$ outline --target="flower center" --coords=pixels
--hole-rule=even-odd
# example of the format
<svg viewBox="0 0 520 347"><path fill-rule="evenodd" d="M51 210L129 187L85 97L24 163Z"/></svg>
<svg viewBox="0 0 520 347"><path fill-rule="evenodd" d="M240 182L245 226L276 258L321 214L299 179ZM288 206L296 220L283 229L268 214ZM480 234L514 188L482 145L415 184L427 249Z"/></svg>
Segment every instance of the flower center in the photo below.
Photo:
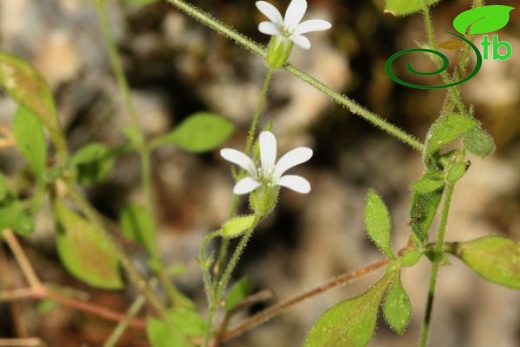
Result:
<svg viewBox="0 0 520 347"><path fill-rule="evenodd" d="M284 25L282 25L281 32L284 37L288 38L294 33L294 29L292 28L290 28Z"/></svg>

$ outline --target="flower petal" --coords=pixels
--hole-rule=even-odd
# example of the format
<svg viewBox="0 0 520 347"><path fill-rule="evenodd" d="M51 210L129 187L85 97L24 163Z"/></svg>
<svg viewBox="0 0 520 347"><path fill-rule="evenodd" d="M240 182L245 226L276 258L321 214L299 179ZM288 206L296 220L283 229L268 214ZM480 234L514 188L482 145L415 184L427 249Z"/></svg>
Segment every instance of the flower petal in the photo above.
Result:
<svg viewBox="0 0 520 347"><path fill-rule="evenodd" d="M260 32L269 35L277 35L281 36L282 35L277 26L271 22L266 21L259 23L258 29Z"/></svg>
<svg viewBox="0 0 520 347"><path fill-rule="evenodd" d="M283 19L281 14L274 6L267 2L263 1L256 1L256 6L260 12L266 16L269 20L275 24L281 25L283 23Z"/></svg>
<svg viewBox="0 0 520 347"><path fill-rule="evenodd" d="M287 9L285 15L284 20L284 24L287 29L295 29L300 22L304 15L307 9L307 4L306 0L292 0Z"/></svg>
<svg viewBox="0 0 520 347"><path fill-rule="evenodd" d="M241 195L249 193L261 186L261 183L250 177L247 177L242 179L234 185L233 193L237 195Z"/></svg>
<svg viewBox="0 0 520 347"><path fill-rule="evenodd" d="M234 149L226 148L220 151L221 156L226 160L239 166L246 170L251 176L256 176L256 166L252 160L248 156L241 152Z"/></svg>
<svg viewBox="0 0 520 347"><path fill-rule="evenodd" d="M295 44L304 49L310 49L311 45L310 41L304 36L302 35L294 35L289 38L295 43Z"/></svg>
<svg viewBox="0 0 520 347"><path fill-rule="evenodd" d="M300 176L294 175L287 175L282 177L276 183L277 185L285 187L295 191L299 193L306 194L310 192L311 188L310 183L304 178Z"/></svg>
<svg viewBox="0 0 520 347"><path fill-rule="evenodd" d="M295 166L305 162L309 160L312 156L313 152L310 148L304 147L299 147L290 151L281 157L276 164L275 169L273 176L276 179L280 178L287 170Z"/></svg>
<svg viewBox="0 0 520 347"><path fill-rule="evenodd" d="M294 35L299 35L310 32L317 31L321 31L326 30L331 28L331 23L327 21L318 19L314 19L312 20L308 20L303 22L299 24L298 25L295 30Z"/></svg>
<svg viewBox="0 0 520 347"><path fill-rule="evenodd" d="M275 165L276 158L277 152L277 144L276 139L272 132L268 131L262 131L259 137L260 160L261 162L262 175L266 178L272 175Z"/></svg>

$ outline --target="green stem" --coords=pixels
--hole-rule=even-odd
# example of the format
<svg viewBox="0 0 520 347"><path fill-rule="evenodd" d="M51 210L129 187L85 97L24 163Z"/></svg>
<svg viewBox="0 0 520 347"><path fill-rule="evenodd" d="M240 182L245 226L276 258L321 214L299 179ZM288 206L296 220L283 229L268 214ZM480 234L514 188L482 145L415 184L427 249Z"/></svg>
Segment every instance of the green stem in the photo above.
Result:
<svg viewBox="0 0 520 347"><path fill-rule="evenodd" d="M99 1L93 0L94 5L96 7L104 40L108 50L110 61L121 93L123 98L123 102L126 110L126 113L134 124L138 124L137 111L130 95L130 89L115 42L110 26L107 14L105 9L105 5L103 1Z"/></svg>
<svg viewBox="0 0 520 347"><path fill-rule="evenodd" d="M436 242L434 248L428 295L426 308L420 340L420 347L427 347L430 326L433 306L435 295L437 277L439 268L443 260L443 247L449 212L453 195L454 185L455 184L451 183L446 186L446 190L442 215Z"/></svg>
<svg viewBox="0 0 520 347"><path fill-rule="evenodd" d="M413 148L419 151L422 151L424 146L414 137L406 133L396 126L386 121L374 113L371 112L366 109L353 100L335 91L323 83L310 76L290 64L284 68L289 72L328 96L337 103L346 107L351 112L359 116L384 131L392 135L399 140Z"/></svg>
<svg viewBox="0 0 520 347"><path fill-rule="evenodd" d="M301 71L290 64L285 64L284 69L286 70L330 97L334 101L344 106L353 113L360 116L364 119L397 138L404 143L417 150L422 152L423 146L419 141L396 126L389 123L377 115L367 110L352 100L347 97L342 95L319 81ZM265 58L267 53L265 49L250 39L239 33L230 27L222 23L210 15L205 13L189 4L181 0L165 0L175 6L182 11L219 33L228 37L261 57Z"/></svg>
<svg viewBox="0 0 520 347"><path fill-rule="evenodd" d="M424 0L423 1L423 17L425 25L429 45L433 50L437 50L438 48L435 36L435 32L431 15L429 7ZM459 109L461 113L466 113L465 108L460 95L460 86L456 86L448 89L449 99L451 102L446 105L446 108L451 108L451 103L455 104ZM449 84L452 82L449 75L446 70L441 73L441 78L445 84ZM442 66L440 59L437 55L434 55L434 61L437 66L438 67Z"/></svg>
<svg viewBox="0 0 520 347"><path fill-rule="evenodd" d="M139 295L132 304L128 310L126 316L128 319L122 321L118 324L109 337L103 345L103 347L114 347L124 332L128 327L129 323L129 319L137 315L137 314L142 307L146 301L146 299L143 295ZM157 279L152 279L149 284L151 288L155 289L157 283Z"/></svg>
<svg viewBox="0 0 520 347"><path fill-rule="evenodd" d="M244 235L241 239L230 260L226 267L221 279L216 284L214 291L214 296L211 302L204 339L203 347L209 347L213 333L213 324L217 311L222 299L223 293L227 286L231 278L232 273L236 267L241 256L256 227L261 220L262 216L257 215L251 227Z"/></svg>
<svg viewBox="0 0 520 347"><path fill-rule="evenodd" d="M264 82L258 102L255 111L251 125L249 131L246 146L245 153L251 155L252 146L255 136L261 110L266 97L270 81L273 74L275 70L273 69L269 69L266 75Z"/></svg>
<svg viewBox="0 0 520 347"><path fill-rule="evenodd" d="M132 125L135 129L139 138L142 140L137 143L136 149L139 153L141 161L141 184L144 192L146 204L146 212L151 225L152 231L156 229L156 212L153 193L151 175L151 151L153 147L144 142L145 135L139 124L135 105L131 96L129 85L122 64L109 23L105 8L104 3L94 1L97 9L104 40L108 50L111 63L124 103L126 113L129 117ZM157 275L160 280L163 287L166 292L171 303L180 303L182 301L182 296L174 286L169 277L164 271L159 270ZM155 243L150 251L150 256L155 263L160 264L161 269L163 264Z"/></svg>
<svg viewBox="0 0 520 347"><path fill-rule="evenodd" d="M251 125L248 134L246 145L245 153L251 155L252 145L255 137L256 131L257 126L259 121L259 117L263 104L267 95L268 88L274 71L273 69L269 69L266 75L259 99L257 103L255 111ZM225 259L227 255L229 244L229 239L224 238L221 243L219 254L219 258L217 262L218 268L215 274L215 277L218 282L221 274L222 264L224 264ZM236 214L238 208L239 198L238 196L234 195L229 215L232 219Z"/></svg>

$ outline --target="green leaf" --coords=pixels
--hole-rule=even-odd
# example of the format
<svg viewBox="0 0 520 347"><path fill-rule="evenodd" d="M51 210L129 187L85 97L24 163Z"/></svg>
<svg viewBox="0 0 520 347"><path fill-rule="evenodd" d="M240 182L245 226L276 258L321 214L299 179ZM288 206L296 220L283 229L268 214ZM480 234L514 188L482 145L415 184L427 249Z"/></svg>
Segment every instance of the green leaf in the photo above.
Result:
<svg viewBox="0 0 520 347"><path fill-rule="evenodd" d="M427 163L429 158L442 147L450 143L479 125L477 121L473 118L468 116L457 114L451 114L453 115L444 116L437 119L430 129L426 140L424 156L425 162Z"/></svg>
<svg viewBox="0 0 520 347"><path fill-rule="evenodd" d="M400 276L401 278L400 270L396 274L396 278L387 295L383 308L385 319L391 328L396 331L399 335L403 334L410 321L412 309L410 299L408 295L402 286Z"/></svg>
<svg viewBox="0 0 520 347"><path fill-rule="evenodd" d="M0 173L0 203L10 195L9 188L4 176Z"/></svg>
<svg viewBox="0 0 520 347"><path fill-rule="evenodd" d="M391 259L395 259L395 256L392 250L390 240L391 221L387 207L381 197L372 189L370 189L366 198L365 209L364 224L369 236L385 255Z"/></svg>
<svg viewBox="0 0 520 347"><path fill-rule="evenodd" d="M198 337L203 335L206 323L202 317L197 312L190 309L182 308L177 308L167 313L162 320L151 318L147 318L147 335L153 347L193 347L190 341L190 337Z"/></svg>
<svg viewBox="0 0 520 347"><path fill-rule="evenodd" d="M423 3L425 3L429 6L436 4L440 0L387 0L384 11L390 13L395 16L401 16L411 14L420 11L423 7Z"/></svg>
<svg viewBox="0 0 520 347"><path fill-rule="evenodd" d="M18 148L40 181L44 180L44 173L46 169L47 158L46 141L42 123L38 117L29 109L23 106L19 106L13 121L14 134Z"/></svg>
<svg viewBox="0 0 520 347"><path fill-rule="evenodd" d="M442 188L444 185L444 180L440 179L429 177L428 172L420 178L414 182L411 186L411 190L416 193L423 194L430 193L437 190Z"/></svg>
<svg viewBox="0 0 520 347"><path fill-rule="evenodd" d="M156 237L154 228L154 224L146 207L133 203L128 203L122 210L120 216L120 224L124 235L133 241L142 245L153 258L157 258L159 256L156 242Z"/></svg>
<svg viewBox="0 0 520 347"><path fill-rule="evenodd" d="M428 236L429 230L435 216L442 197L443 190L440 189L429 193L422 194L414 192L412 196L410 211L410 223L414 236L421 246L428 241Z"/></svg>
<svg viewBox="0 0 520 347"><path fill-rule="evenodd" d="M479 127L472 130L465 135L463 143L466 149L472 153L478 156L483 158L491 154L496 148L495 143L491 135L484 130Z"/></svg>
<svg viewBox="0 0 520 347"><path fill-rule="evenodd" d="M253 288L251 281L248 277L243 277L232 286L228 293L225 304L225 310L228 311L232 309L251 293Z"/></svg>
<svg viewBox="0 0 520 347"><path fill-rule="evenodd" d="M58 220L60 229L57 235L57 248L61 261L70 273L79 279L92 286L97 288L108 289L119 289L123 287L123 283L120 276L118 259L111 246L103 236L101 231L96 225L91 223L76 213L66 207L64 203L58 200L54 202L54 210Z"/></svg>
<svg viewBox="0 0 520 347"><path fill-rule="evenodd" d="M23 209L21 205L17 200L13 199L11 202L4 206L0 207L0 230L11 228L15 232L21 236L26 237L30 236L34 231L34 224L30 215Z"/></svg>
<svg viewBox="0 0 520 347"><path fill-rule="evenodd" d="M458 257L475 272L487 280L511 288L520 290L520 243L503 237L495 236L487 236L468 242L458 244L455 254Z"/></svg>
<svg viewBox="0 0 520 347"><path fill-rule="evenodd" d="M230 238L238 237L254 226L256 218L256 215L250 215L244 216L236 217L231 220L226 222L222 227L221 232L223 237Z"/></svg>
<svg viewBox="0 0 520 347"><path fill-rule="evenodd" d="M172 131L161 139L160 143L170 143L178 146L187 151L196 153L208 151L218 147L232 134L234 127L232 123L224 118L216 114L205 112L201 112L190 116Z"/></svg>
<svg viewBox="0 0 520 347"><path fill-rule="evenodd" d="M70 163L77 169L77 182L84 185L90 185L104 179L113 167L115 160L113 151L104 145L99 143L91 143L82 148L75 153Z"/></svg>
<svg viewBox="0 0 520 347"><path fill-rule="evenodd" d="M329 309L319 317L317 321L307 336L303 347L362 347L367 345L374 333L379 305L383 296L394 279L396 275L390 274L384 277L380 280L371 288L361 295L354 298L348 299Z"/></svg>
<svg viewBox="0 0 520 347"><path fill-rule="evenodd" d="M509 21L510 13L514 8L509 6L499 5L489 5L487 6L477 7L460 13L453 21L453 25L456 30L463 35L465 35L468 27L470 27L469 34L484 34L499 30L506 26Z"/></svg>
<svg viewBox="0 0 520 347"><path fill-rule="evenodd" d="M467 170L467 167L465 163L456 163L456 164L449 168L449 169L446 176L446 182L449 183L454 183L461 179L465 174Z"/></svg>
<svg viewBox="0 0 520 347"><path fill-rule="evenodd" d="M399 259L400 264L405 267L410 267L414 265L419 261L423 254L421 251L414 249L409 249L404 252L404 253Z"/></svg>
<svg viewBox="0 0 520 347"><path fill-rule="evenodd" d="M60 153L67 153L66 144L56 110L51 90L39 72L28 63L17 57L8 54L4 52L0 52L0 84L11 97L21 105L28 109L38 116L46 128L54 144Z"/></svg>

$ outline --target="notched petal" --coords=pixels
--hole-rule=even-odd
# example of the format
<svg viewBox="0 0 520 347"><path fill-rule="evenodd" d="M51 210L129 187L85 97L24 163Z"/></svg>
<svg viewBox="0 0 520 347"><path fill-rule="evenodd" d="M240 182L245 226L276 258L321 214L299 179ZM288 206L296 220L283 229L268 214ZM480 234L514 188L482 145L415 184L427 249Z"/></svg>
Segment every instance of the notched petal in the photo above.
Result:
<svg viewBox="0 0 520 347"><path fill-rule="evenodd" d="M272 22L279 25L283 23L283 19L281 14L274 6L267 2L263 1L258 1L257 3L256 1L256 6L261 13L263 14Z"/></svg>
<svg viewBox="0 0 520 347"><path fill-rule="evenodd" d="M297 35L299 36L293 36L290 38L295 44L304 49L310 49L311 47L311 42L306 37L302 35Z"/></svg>
<svg viewBox="0 0 520 347"><path fill-rule="evenodd" d="M307 9L307 4L306 0L292 0L287 9L285 15L284 20L285 27L294 29L302 19Z"/></svg>
<svg viewBox="0 0 520 347"><path fill-rule="evenodd" d="M221 156L226 160L239 166L246 170L250 175L254 176L256 173L256 166L252 160L248 156L241 152L235 149L225 148L220 151Z"/></svg>
<svg viewBox="0 0 520 347"><path fill-rule="evenodd" d="M264 131L260 134L259 138L260 154L261 166L264 177L271 175L275 165L277 151L277 144L276 139L272 132L268 131Z"/></svg>
<svg viewBox="0 0 520 347"><path fill-rule="evenodd" d="M296 29L294 33L294 35L299 35L304 34L310 32L327 30L331 28L331 23L327 21L319 19L314 19L310 20L307 20L299 24Z"/></svg>
<svg viewBox="0 0 520 347"><path fill-rule="evenodd" d="M262 185L261 184L261 183L250 177L246 177L241 180L235 184L233 191L234 194L239 195L247 194L253 191Z"/></svg>
<svg viewBox="0 0 520 347"><path fill-rule="evenodd" d="M311 186L309 182L304 178L300 176L294 175L288 175L281 177L276 184L280 186L282 186L295 191L299 193L306 194L310 192L311 190Z"/></svg>
<svg viewBox="0 0 520 347"><path fill-rule="evenodd" d="M259 24L258 29L260 32L269 35L277 35L281 36L282 35L275 24L271 23L273 22L264 21Z"/></svg>
<svg viewBox="0 0 520 347"><path fill-rule="evenodd" d="M299 147L290 151L284 155L280 158L276 165L275 170L274 176L278 178L282 176L286 171L293 167L308 161L313 156L313 152L310 148L306 147Z"/></svg>

